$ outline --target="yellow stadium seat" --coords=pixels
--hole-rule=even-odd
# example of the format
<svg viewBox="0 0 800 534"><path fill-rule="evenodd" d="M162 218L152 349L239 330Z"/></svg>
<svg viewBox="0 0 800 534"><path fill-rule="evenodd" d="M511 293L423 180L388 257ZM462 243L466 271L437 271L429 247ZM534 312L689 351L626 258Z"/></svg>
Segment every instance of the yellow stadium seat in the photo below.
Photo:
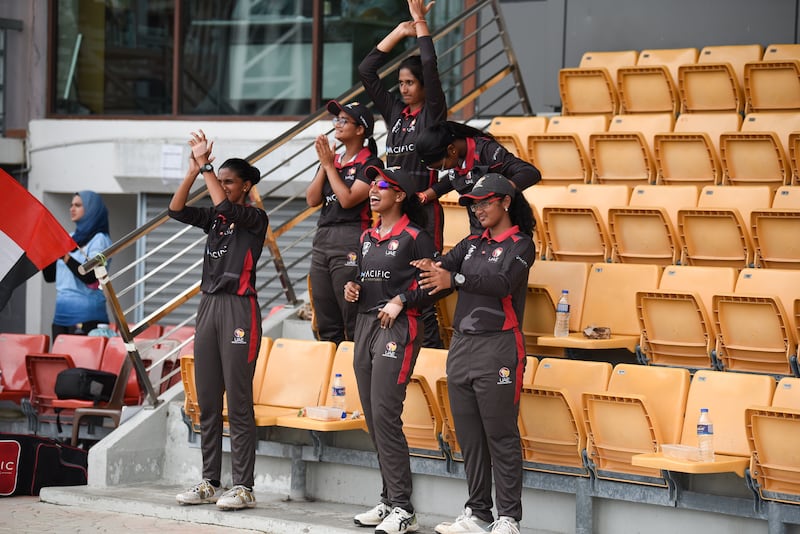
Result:
<svg viewBox="0 0 800 534"><path fill-rule="evenodd" d="M633 352L640 339L640 331L636 307L636 291L651 291L658 287L661 269L658 265L646 264L594 263L591 268L587 282L581 319L581 329L588 326L607 327L611 330L611 339L587 339L582 331L572 332L568 337L540 336L537 341L539 345L576 349L591 349L626 348Z"/></svg>
<svg viewBox="0 0 800 534"><path fill-rule="evenodd" d="M279 416L296 414L300 409L310 406L319 406L325 403L332 364L337 346L331 342L280 338L273 341L267 360L259 396L254 406L256 426L274 426Z"/></svg>
<svg viewBox="0 0 800 534"><path fill-rule="evenodd" d="M769 405L775 388L775 381L772 377L752 374L699 370L694 375L689 388L680 441L681 445L697 447L697 421L701 408L708 408L714 427L714 444L715 458L713 462L705 462L677 459L665 456L663 451L632 456L632 465L695 474L733 472L742 478L749 463L750 454L745 422L745 410L752 405Z"/></svg>
<svg viewBox="0 0 800 534"><path fill-rule="evenodd" d="M712 368L711 352L715 349L716 331L711 315L713 294L733 292L738 274L735 268L727 267L669 266L664 269L658 290L637 292L636 299L641 336L641 340L638 348L640 360L647 364L685 367L691 369Z"/></svg>
<svg viewBox="0 0 800 534"><path fill-rule="evenodd" d="M748 45L708 46L701 50L696 64L681 65L678 70L678 86L681 99L681 113L719 111L737 112L741 113L744 107L743 85L744 81L744 64L750 61L757 61L761 59L763 49L760 44Z"/></svg>
<svg viewBox="0 0 800 534"><path fill-rule="evenodd" d="M679 101L677 89L678 65L696 63L699 51L695 48L682 48L678 49L664 49L642 50L635 66L623 66L617 70L617 86L620 102L620 114L636 113L666 113L677 114L679 107Z"/></svg>
<svg viewBox="0 0 800 534"><path fill-rule="evenodd" d="M546 133L528 135L528 153L531 163L537 167L543 175L540 185L553 185L586 182L591 182L591 166L588 156L589 137L592 133L607 131L609 118L604 115L553 116L549 121Z"/></svg>
<svg viewBox="0 0 800 534"><path fill-rule="evenodd" d="M589 150L592 167L592 182L603 184L613 183L631 185L655 183L655 165L653 157L653 141L655 134L673 131L674 115L670 113L646 113L648 114L618 115L612 119L607 132L591 134Z"/></svg>
<svg viewBox="0 0 800 534"><path fill-rule="evenodd" d="M542 210L542 216L546 239L547 255L557 260L596 262L608 261L611 256L611 246L607 223L609 207L628 205L630 193L628 186L623 185L573 184L567 187L567 192L562 203L545 206Z"/></svg>
<svg viewBox="0 0 800 534"><path fill-rule="evenodd" d="M793 132L789 134L788 147L788 155L790 162L790 167L792 174L790 185L800 185L800 132Z"/></svg>
<svg viewBox="0 0 800 534"><path fill-rule="evenodd" d="M740 129L742 118L739 113L684 113L677 117L672 133L657 133L654 138L654 157L656 168L656 183L667 185L693 185L701 187L707 185L719 185L722 179L721 168L718 155L720 134L727 132L735 132Z"/></svg>
<svg viewBox="0 0 800 534"><path fill-rule="evenodd" d="M585 423L588 431L587 457L597 478L641 483L646 485L667 486L666 481L661 476L660 470L635 466L631 464L632 455L657 452L659 443L676 443L680 438L690 380L689 372L685 369L619 364L613 369L606 392L584 392L583 397L585 412Z"/></svg>
<svg viewBox="0 0 800 534"><path fill-rule="evenodd" d="M493 118L488 128L488 132L493 135L496 141L502 145L510 152L520 158L529 161L529 155L527 151L527 136L531 134L544 132L547 126L548 117L540 116L499 116Z"/></svg>
<svg viewBox="0 0 800 534"><path fill-rule="evenodd" d="M677 228L682 250L681 264L688 265L732 266L740 269L753 266L754 262L754 248L750 232L750 215L753 210L765 208L770 205L771 193L768 186L707 186L702 189L698 202L697 208L681 209L678 213Z"/></svg>
<svg viewBox="0 0 800 534"><path fill-rule="evenodd" d="M466 207L459 205L458 201L460 196L457 191L451 191L439 198L443 211L443 253L448 251L460 241L470 234L470 227L469 218Z"/></svg>
<svg viewBox="0 0 800 534"><path fill-rule="evenodd" d="M628 206L609 208L609 233L612 245L612 258L614 262L631 263L653 263L661 265L675 264L680 258L680 244L676 230L677 213L680 208L695 207L697 203L698 191L695 186L638 185L634 188Z"/></svg>
<svg viewBox="0 0 800 534"><path fill-rule="evenodd" d="M604 114L610 117L618 113L619 101L616 86L616 74L619 67L635 65L637 60L637 52L632 50L626 51L602 52L588 52L584 53L578 68L567 68L559 70L559 83L562 105L562 115Z"/></svg>
<svg viewBox="0 0 800 534"><path fill-rule="evenodd" d="M800 45L794 44L773 44L766 47L761 61L748 62L745 66L744 75L745 113L772 111L781 111L800 110Z"/></svg>
<svg viewBox="0 0 800 534"><path fill-rule="evenodd" d="M541 258L545 259L550 257L547 250L545 224L543 216L543 209L545 206L561 204L567 196L567 186L537 185L535 187L531 187L524 190L523 194L530 205L534 214L537 223L534 238L538 253Z"/></svg>
<svg viewBox="0 0 800 534"><path fill-rule="evenodd" d="M582 454L586 444L586 431L583 415L582 396L584 392L601 392L606 390L612 368L608 362L596 362L550 358L544 358L539 363L531 386L523 386L520 401L520 416L519 425L523 449L523 468L531 470L561 473L588 477L588 472L583 465Z"/></svg>
<svg viewBox="0 0 800 534"><path fill-rule="evenodd" d="M439 439L443 426L442 411L436 396L437 381L441 378L446 378L446 369L447 351L443 349L423 348L419 352L406 392L406 397L402 414L403 428L411 455L431 458L446 459L446 452L440 445Z"/></svg>
<svg viewBox="0 0 800 534"><path fill-rule="evenodd" d="M783 186L778 189L773 199L772 208L751 211L752 236L755 249L755 264L767 268L790 269L800 269L800 242L797 238L800 233L800 189L795 186Z"/></svg>
<svg viewBox="0 0 800 534"><path fill-rule="evenodd" d="M800 298L800 271L775 269L744 269L740 272L734 292L714 295L712 304L714 320L717 329L716 358L719 366L726 370L783 375L791 375L793 363L796 359L796 320L792 313L795 299Z"/></svg>

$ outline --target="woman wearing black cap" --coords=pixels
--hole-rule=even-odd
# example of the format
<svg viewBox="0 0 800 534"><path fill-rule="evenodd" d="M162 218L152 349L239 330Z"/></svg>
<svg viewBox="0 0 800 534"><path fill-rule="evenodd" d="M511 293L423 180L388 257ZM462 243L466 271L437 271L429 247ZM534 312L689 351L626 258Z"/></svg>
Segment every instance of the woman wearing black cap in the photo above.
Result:
<svg viewBox="0 0 800 534"><path fill-rule="evenodd" d="M450 191L455 190L462 195L469 193L480 176L489 172L498 173L508 178L517 190L523 190L541 181L541 172L531 164L510 153L489 134L467 125L451 121L443 121L421 131L417 138L416 151L420 160L427 168L439 171L448 171L447 176L420 193L428 201L438 198ZM472 233L481 233L483 229L474 213L470 211L469 218Z"/></svg>
<svg viewBox="0 0 800 534"><path fill-rule="evenodd" d="M256 503L253 493L255 455L257 436L254 418L252 382L262 335L261 316L256 294L255 268L262 251L268 223L268 216L262 209L247 204L249 190L260 181L260 172L243 159L233 158L226 160L215 174L211 155L212 143L207 142L205 134L200 129L189 141L192 151L186 176L169 203L169 216L177 220L200 228L207 234L201 284L202 296L197 310L195 344L195 380L201 412L201 446L203 461L203 480L175 497L180 504L216 503L220 509L237 509L254 507ZM230 430L232 488L225 491L221 483L223 414L223 394L227 394L228 417ZM213 205L205 208L186 206L188 194L198 174L202 175Z"/></svg>
<svg viewBox="0 0 800 534"><path fill-rule="evenodd" d="M368 200L370 180L365 176L364 169L371 165L383 167L383 162L377 157L377 146L372 136L374 125L373 114L363 105L355 101L344 105L336 101L329 101L327 108L334 116L335 139L344 146L344 151L337 154L325 135L319 135L314 144L321 164L306 192L307 204L311 207L322 205L312 249L312 260L309 273L317 339L337 343L346 340L353 340L357 306L344 300L343 289L346 282L355 278L357 266L357 254L361 233L371 225L371 214Z"/></svg>
<svg viewBox="0 0 800 534"><path fill-rule="evenodd" d="M519 534L518 523L521 519L522 454L517 420L520 394L525 363L525 342L521 331L528 275L535 257L535 247L532 240L533 216L529 204L507 179L500 174L490 173L480 178L471 191L460 198L460 203L469 207L484 229L483 234L467 236L438 261L429 259L411 262L422 270L420 286L434 295L454 287L459 292L453 321L454 333L448 353L447 364L448 389L457 438L462 450L469 495L464 511L453 523L442 523L434 529L440 534L487 531L506 534ZM496 490L497 521L493 521L492 476Z"/></svg>
<svg viewBox="0 0 800 534"><path fill-rule="evenodd" d="M366 175L372 180L369 194L370 206L380 217L379 224L363 233L358 257L359 275L356 281L347 282L344 293L346 300L359 303L355 334L354 369L369 433L377 450L383 486L380 503L372 509L354 517L355 523L362 526L376 526L375 533L396 534L415 531L418 527L411 499L412 486L408 445L403 433L401 417L406 391L423 338L419 308L430 305L436 298L419 288L417 269L410 264L413 260L434 257L438 254L428 233L422 230L424 213L416 195L416 184L408 173L398 167L383 169L373 166L366 168Z"/></svg>

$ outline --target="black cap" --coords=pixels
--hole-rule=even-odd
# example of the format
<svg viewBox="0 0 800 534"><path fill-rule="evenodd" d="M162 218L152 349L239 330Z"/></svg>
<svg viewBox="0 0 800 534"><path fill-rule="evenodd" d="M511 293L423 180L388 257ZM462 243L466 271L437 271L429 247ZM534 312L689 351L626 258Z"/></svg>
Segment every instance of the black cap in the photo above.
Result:
<svg viewBox="0 0 800 534"><path fill-rule="evenodd" d="M497 173L487 173L479 179L470 192L459 197L459 204L463 206L470 205L474 201L478 201L495 196L503 197L507 195L513 197L516 191L514 187L510 181L502 175Z"/></svg>
<svg viewBox="0 0 800 534"><path fill-rule="evenodd" d="M393 185L398 187L405 192L407 196L414 195L418 190L417 185L410 175L405 171L399 167L391 167L383 169L374 165L366 167L365 173L368 179L374 180L379 176Z"/></svg>
<svg viewBox="0 0 800 534"><path fill-rule="evenodd" d="M357 125L363 126L365 130L364 138L368 138L372 136L374 128L374 116L366 106L356 102L352 102L342 106L337 100L332 100L327 103L327 108L330 113L336 116L343 111L355 120Z"/></svg>

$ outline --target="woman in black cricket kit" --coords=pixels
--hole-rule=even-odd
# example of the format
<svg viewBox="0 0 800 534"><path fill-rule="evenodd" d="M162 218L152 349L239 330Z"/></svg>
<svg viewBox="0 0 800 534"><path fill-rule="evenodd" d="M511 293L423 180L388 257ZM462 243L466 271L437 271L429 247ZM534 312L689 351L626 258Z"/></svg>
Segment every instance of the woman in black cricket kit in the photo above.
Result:
<svg viewBox="0 0 800 534"><path fill-rule="evenodd" d="M438 256L429 233L422 230L424 213L415 194L416 184L409 174L398 167L383 169L373 166L366 169L367 176L372 179L369 198L371 209L380 215L378 225L362 234L359 255L359 277L345 286L345 299L358 303L359 312L356 323L354 350L354 367L359 393L369 432L377 451L383 486L379 505L354 517L354 523L363 526L374 526L377 534L399 534L419 530L411 499L412 485L408 444L403 433L401 416L407 388L423 339L419 310L429 305L436 299L419 288L418 270L410 264L413 260Z"/></svg>
<svg viewBox="0 0 800 534"><path fill-rule="evenodd" d="M420 286L434 295L454 287L459 292L454 317L454 332L447 358L448 391L457 437L462 450L469 495L464 511L453 523L442 523L434 529L441 534L490 531L505 534L519 534L518 523L521 519L522 455L517 419L525 360L525 342L521 331L528 274L535 258L535 247L532 240L533 216L529 204L507 179L500 174L490 173L480 178L471 191L460 198L460 203L469 207L484 229L483 233L468 235L438 261L429 259L412 262L422 270ZM497 520L493 522L492 478L496 489Z"/></svg>
<svg viewBox="0 0 800 534"><path fill-rule="evenodd" d="M371 225L371 213L368 201L370 182L363 170L370 165L384 166L377 154L377 147L373 137L374 117L364 104L353 102L343 105L333 99L326 107L334 117L335 139L344 146L344 151L336 153L324 133L317 137L315 147L321 164L306 191L306 202L311 207L322 206L312 247L312 259L309 273L317 339L338 344L344 340L353 340L358 305L344 301L343 288L346 282L355 279L360 235Z"/></svg>
<svg viewBox="0 0 800 534"><path fill-rule="evenodd" d="M207 233L194 345L195 379L201 413L201 447L203 460L202 481L175 497L180 504L216 503L219 508L228 510L254 507L256 503L253 492L256 439L256 427L254 419L252 383L261 339L261 316L256 294L255 268L263 247L269 219L263 209L247 204L248 192L260 179L260 172L243 159L234 158L226 160L215 175L211 155L212 143L207 142L205 134L200 129L189 141L192 151L186 176L169 203L169 216L177 220L201 228ZM232 486L227 492L221 484L223 413L223 396L227 392L228 419L230 427ZM202 174L213 206L205 208L186 206L188 194L198 174Z"/></svg>

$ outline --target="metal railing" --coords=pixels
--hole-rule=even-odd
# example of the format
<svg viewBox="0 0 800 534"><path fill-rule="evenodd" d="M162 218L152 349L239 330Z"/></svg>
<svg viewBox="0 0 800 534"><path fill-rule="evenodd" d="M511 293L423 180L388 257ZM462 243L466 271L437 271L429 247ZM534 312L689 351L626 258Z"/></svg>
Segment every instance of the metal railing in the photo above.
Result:
<svg viewBox="0 0 800 534"><path fill-rule="evenodd" d="M436 45L441 78L450 106L450 115L453 120L476 120L477 127L487 123L479 120L508 114L530 115L531 109L497 0L477 2L435 32L432 37ZM102 285L120 333L128 348L130 365L124 366L124 374L132 365L151 405L158 404L158 389L179 371L177 364L169 375L151 380L148 371L161 368L165 360L173 361L190 340L184 340L167 353L160 352L157 360L145 367L134 339L149 327L166 319L199 292L200 281L195 278L186 282L187 277L202 264L202 249L205 236L200 237L156 267L139 276L127 287L115 290L113 282L157 255L162 248L176 241L189 230L187 226L153 249L139 254L133 263L103 279ZM300 167L297 171L275 179L276 172L265 172L262 177L270 176L272 186L261 193L252 187L251 200L262 206L264 199L270 200L269 217L305 195L301 192L282 194L288 187L300 192L306 188L297 186L312 173L318 163L313 146L318 124L329 113L323 108L314 112L248 156L248 162L269 169L285 169L293 163ZM261 279L271 273L258 289L277 279L281 282L282 292L258 295L262 308L284 297L287 304L298 305L295 285L302 280L290 280L288 268L308 258L301 257L287 266L284 256L300 242L309 239L312 230L280 248L278 242L279 238L315 213L316 207L298 211L277 227L270 226L264 244L270 254L264 254L257 268ZM164 211L115 242L107 250L80 266L84 273L97 268L102 273L106 260L140 241L170 219ZM150 290L131 306L123 309L119 297L142 292L143 284L157 273L175 268L183 258L192 258L192 262L163 284ZM153 308L152 300L164 290L182 282L187 285L175 296L146 314L142 310ZM382 78L395 73L402 60L419 51L411 48L390 62L379 73ZM343 102L357 100L364 95L364 88L357 84L336 99ZM194 319L193 313L148 345L157 344ZM203 187L191 195L187 204L194 204L207 194ZM128 318L135 312L144 318L130 328ZM375 135L379 145L385 133ZM291 143L291 151L278 151Z"/></svg>

